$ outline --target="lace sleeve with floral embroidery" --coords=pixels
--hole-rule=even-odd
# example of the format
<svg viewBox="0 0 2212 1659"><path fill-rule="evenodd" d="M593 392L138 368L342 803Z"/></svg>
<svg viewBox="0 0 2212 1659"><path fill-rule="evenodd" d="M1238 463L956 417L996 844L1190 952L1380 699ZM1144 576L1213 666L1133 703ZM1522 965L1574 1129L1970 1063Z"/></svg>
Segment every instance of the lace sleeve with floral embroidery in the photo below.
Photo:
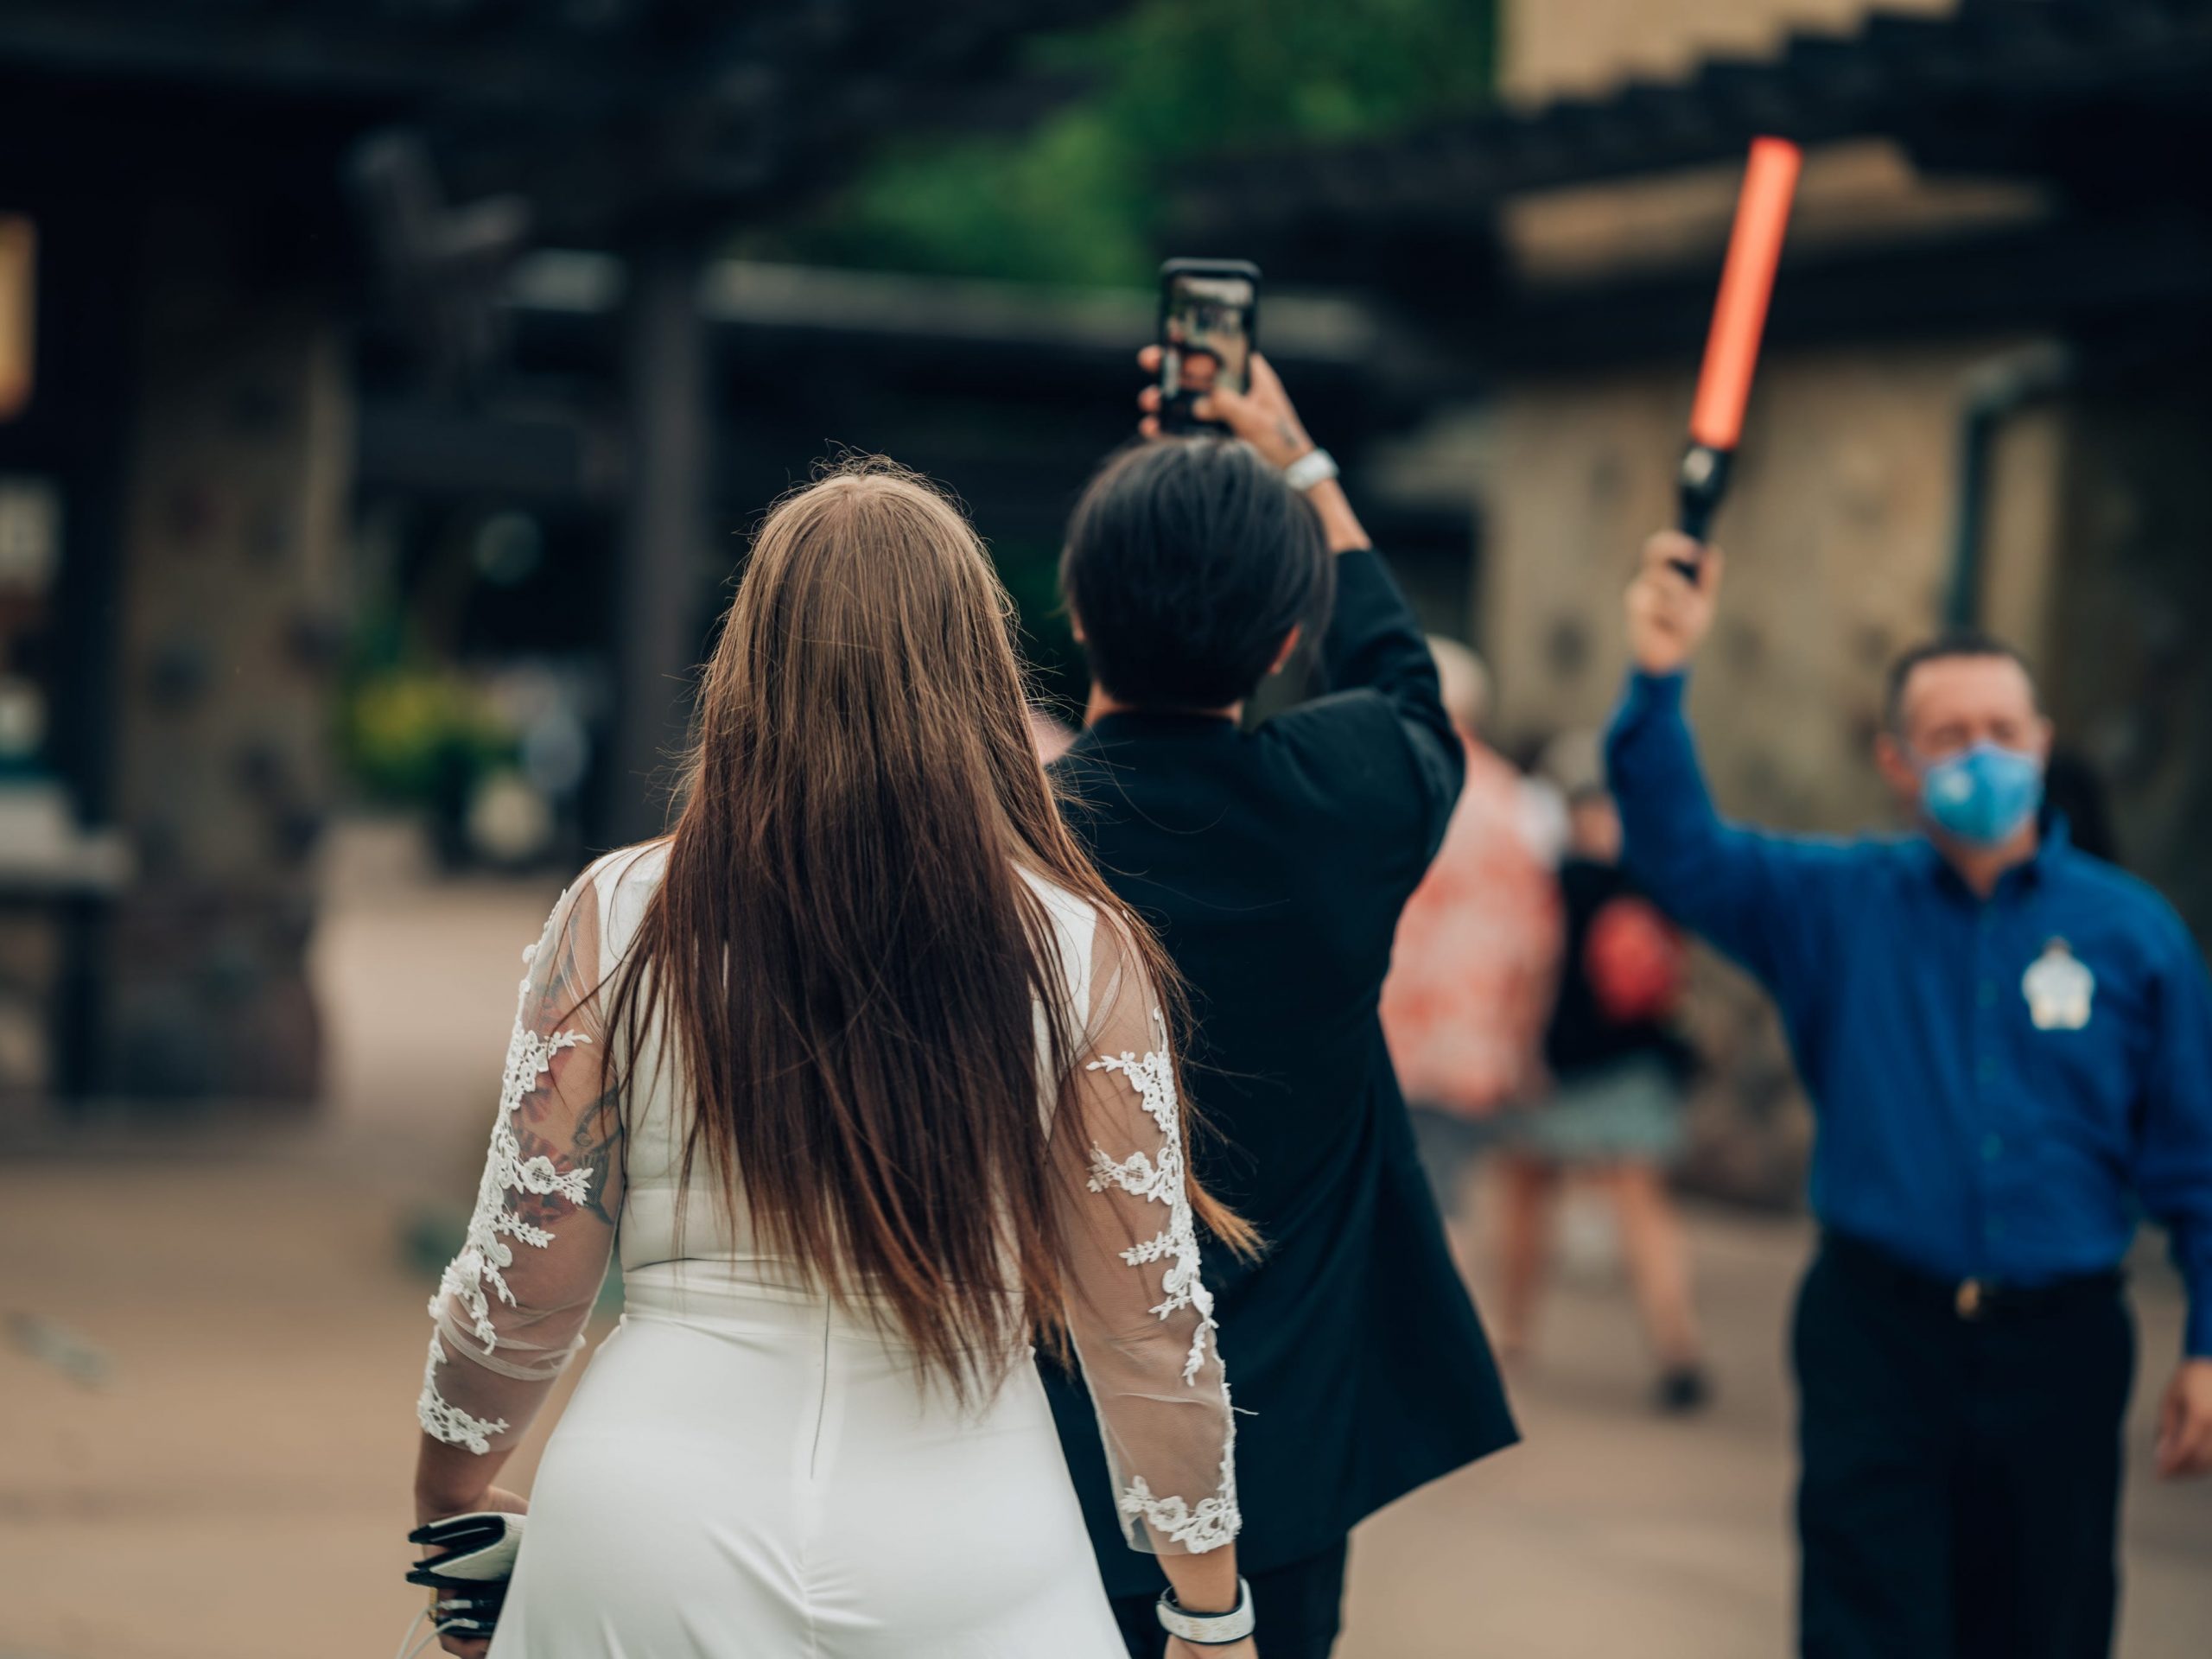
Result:
<svg viewBox="0 0 2212 1659"><path fill-rule="evenodd" d="M1133 1547L1161 1554L1202 1554L1232 1541L1241 1526L1235 1487L1233 1417L1188 1196L1184 1135L1169 1038L1150 989L1117 931L1102 921L1094 949L1093 985L1102 988L1091 1014L1079 1112L1054 1135L1067 1246L1067 1319L1096 1411L1125 1533Z"/></svg>
<svg viewBox="0 0 2212 1659"><path fill-rule="evenodd" d="M539 941L524 951L525 969L484 1173L463 1248L446 1269L429 1306L434 1326L416 1414L426 1433L480 1455L510 1446L524 1430L575 1351L608 1266L620 1200L620 1116L605 1093L605 1035L599 1015L599 906L588 876L562 896Z"/></svg>

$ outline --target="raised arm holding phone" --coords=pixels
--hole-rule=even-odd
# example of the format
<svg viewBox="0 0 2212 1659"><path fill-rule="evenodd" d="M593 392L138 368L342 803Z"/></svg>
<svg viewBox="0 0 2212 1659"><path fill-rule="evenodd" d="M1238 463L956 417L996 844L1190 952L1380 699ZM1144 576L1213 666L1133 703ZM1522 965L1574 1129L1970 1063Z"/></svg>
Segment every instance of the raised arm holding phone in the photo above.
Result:
<svg viewBox="0 0 2212 1659"><path fill-rule="evenodd" d="M1197 1174L1258 1230L1266 1249L1256 1262L1206 1251L1224 1358L1236 1377L1241 1540L1263 1659L1325 1659L1338 1635L1348 1535L1359 1519L1409 1490L1508 1443L1515 1434L1483 1332L1449 1254L1382 1039L1377 1005L1398 917L1445 833L1465 765L1422 633L1320 451L1265 358L1249 353L1240 391L1218 376L1189 410L1217 431L1163 435L1159 385L1141 393L1142 442L1109 460L1077 505L1067 532L1062 586L1094 676L1086 730L1052 769L1071 829L1122 901L1155 928L1192 998L1190 1090L1205 1126L1192 1154ZM1162 1586L1152 1565L1116 1546L1116 1497L1080 1383L1047 1365L1046 1382L1109 1595L1135 1659L1156 1659L1164 1644L1152 1605ZM1317 632L1325 694L1247 729L1245 701L1303 638ZM1163 369L1157 346L1139 359L1147 374Z"/></svg>
<svg viewBox="0 0 2212 1659"><path fill-rule="evenodd" d="M2147 886L2070 846L2063 821L2039 809L2051 731L2021 657L1987 635L1948 634L1904 653L1891 670L1873 759L1911 830L1847 841L1776 835L1722 820L1709 798L1683 710L1686 674L1711 625L1725 573L1721 556L1670 531L1648 541L1625 601L1633 671L1609 739L1608 762L1631 867L1656 901L1756 976L1777 1001L1818 1121L1810 1191L1823 1240L1796 1306L1793 1350L1801 1395L1802 1642L1807 1659L2099 1659L2109 1650L2116 1599L2115 1529L2134 1340L2120 1277L2139 1205L2167 1226L2190 1299L2183 1353L2162 1399L2154 1465L2165 1477L2212 1470L2212 995L2198 948L2171 907Z"/></svg>

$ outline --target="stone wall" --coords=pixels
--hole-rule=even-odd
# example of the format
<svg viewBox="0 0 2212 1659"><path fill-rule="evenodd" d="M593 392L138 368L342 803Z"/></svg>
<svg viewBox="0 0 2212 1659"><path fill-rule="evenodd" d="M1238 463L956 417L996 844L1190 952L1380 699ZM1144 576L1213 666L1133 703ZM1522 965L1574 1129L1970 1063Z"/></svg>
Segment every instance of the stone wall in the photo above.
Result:
<svg viewBox="0 0 2212 1659"><path fill-rule="evenodd" d="M341 339L321 296L276 277L256 255L253 228L213 204L177 203L157 216L149 236L123 559L115 760L115 816L137 851L141 879L120 902L110 938L102 1091L124 1096L308 1098L315 1092L321 1040L304 967L314 912L311 857L334 791L332 690L339 645L342 526L352 452L349 376Z"/></svg>
<svg viewBox="0 0 2212 1659"><path fill-rule="evenodd" d="M1764 365L1746 437L1715 533L1729 556L1726 599L1690 696L1722 806L1787 828L1836 830L1882 821L1886 804L1866 755L1878 720L1881 671L1896 652L1936 627L1949 577L1960 399L1967 373L2015 341L1779 353ZM1625 371L1600 378L1522 383L1498 397L1480 486L1487 528L1481 639L1497 674L1500 725L1509 733L1601 721L1617 695L1624 663L1619 595L1645 534L1674 520L1674 472L1692 388L1688 369ZM2021 625L2051 559L2057 481L2044 428L2024 427L1999 460L1990 587L2005 591L2005 613Z"/></svg>

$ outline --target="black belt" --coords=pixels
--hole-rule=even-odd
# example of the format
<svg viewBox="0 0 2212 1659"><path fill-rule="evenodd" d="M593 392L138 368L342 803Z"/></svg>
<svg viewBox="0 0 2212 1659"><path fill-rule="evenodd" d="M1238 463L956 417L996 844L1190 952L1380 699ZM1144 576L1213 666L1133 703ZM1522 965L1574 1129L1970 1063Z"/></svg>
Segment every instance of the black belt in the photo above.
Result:
<svg viewBox="0 0 2212 1659"><path fill-rule="evenodd" d="M1915 1301L1950 1313L1961 1320L1979 1321L2049 1312L2115 1295L2125 1281L2124 1269L2118 1268L2030 1285L1982 1279L1954 1280L1929 1274L1904 1262L1884 1248L1830 1230L1822 1234L1822 1254L1856 1275L1881 1281L1887 1287Z"/></svg>

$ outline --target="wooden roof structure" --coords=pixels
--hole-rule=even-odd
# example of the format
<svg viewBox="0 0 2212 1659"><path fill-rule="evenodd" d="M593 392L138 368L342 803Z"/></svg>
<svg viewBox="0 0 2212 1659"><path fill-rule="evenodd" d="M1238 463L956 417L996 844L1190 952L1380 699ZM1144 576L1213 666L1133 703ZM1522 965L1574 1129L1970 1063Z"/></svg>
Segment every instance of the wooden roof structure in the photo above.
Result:
<svg viewBox="0 0 2212 1659"><path fill-rule="evenodd" d="M1606 96L1497 110L1383 140L1234 158L1197 180L1185 203L1190 219L1266 261L1397 296L1431 313L1472 315L1465 341L1484 364L1571 364L1693 342L1711 299L1709 268L1676 281L1649 272L1609 289L1606 300L1517 276L1497 226L1508 202L1575 187L1627 181L1737 162L1754 134L1777 133L1815 147L1867 137L1893 141L1923 176L2030 181L2050 193L2055 211L2044 226L1974 227L1950 239L1792 257L1793 275L1778 293L1772 327L1783 338L1890 327L1948 328L1969 317L1998 327L2170 304L2203 315L2212 303L2212 0L1964 0L1948 15L1874 10L1848 33L1796 32L1770 58L1715 57L1678 80L1630 82Z"/></svg>
<svg viewBox="0 0 2212 1659"><path fill-rule="evenodd" d="M391 123L421 132L456 199L506 193L526 200L537 240L601 246L663 226L760 212L820 191L867 142L895 129L1022 121L1067 88L1023 71L1014 49L1025 35L1096 21L1116 0L11 0L0 15L1 188L30 170L162 168L173 156L272 171L286 156Z"/></svg>
<svg viewBox="0 0 2212 1659"><path fill-rule="evenodd" d="M1949 16L1874 10L1853 33L1796 32L1772 58L1713 57L1680 81L1632 80L1602 99L1560 99L1533 109L1503 109L1397 137L1326 149L1256 156L1218 168L1197 194L1201 202L1257 220L1327 218L1349 225L1412 214L1454 218L1530 191L1662 172L1739 156L1754 134L1774 133L1811 145L1870 134L1900 138L1923 167L2070 180L2107 196L2185 186L2212 200L2212 177L2201 164L2212 79L2212 6L2204 0L1964 0ZM2110 168L2115 152L2132 156L2134 167Z"/></svg>

